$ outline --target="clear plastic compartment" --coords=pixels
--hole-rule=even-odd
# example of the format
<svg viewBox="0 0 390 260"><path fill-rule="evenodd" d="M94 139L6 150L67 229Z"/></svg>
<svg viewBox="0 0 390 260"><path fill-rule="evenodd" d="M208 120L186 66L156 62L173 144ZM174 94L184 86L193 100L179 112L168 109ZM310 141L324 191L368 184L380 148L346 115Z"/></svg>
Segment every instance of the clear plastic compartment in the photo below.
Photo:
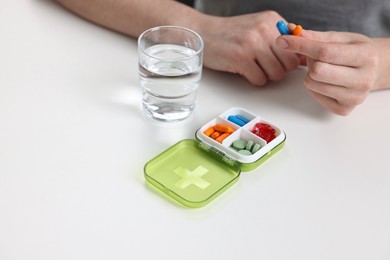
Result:
<svg viewBox="0 0 390 260"><path fill-rule="evenodd" d="M237 160L241 162L250 162L254 161L259 158L259 154L263 153L262 152L261 150L266 146L266 142L265 141L254 134L242 128L233 133L235 134L230 136L229 137L229 138L224 145L228 148L228 149L226 153ZM251 150L253 150L253 147L257 144L261 145L260 146L259 150L249 155L240 154L238 151L233 148L233 143L238 140L241 140L245 142L245 146L246 145L248 141L253 141L253 146L252 144ZM246 147L245 149L242 150L246 150Z"/></svg>
<svg viewBox="0 0 390 260"><path fill-rule="evenodd" d="M256 124L259 123L264 123L270 125L274 130L275 128L275 139L270 142L270 143L274 141L277 137L283 133L278 127L271 123L268 123L270 122L264 120L260 117L256 117L256 118L252 120L248 123L242 127L244 129L251 132L252 133L257 136L257 135L253 133L253 130ZM260 136L257 137L261 138Z"/></svg>
<svg viewBox="0 0 390 260"><path fill-rule="evenodd" d="M205 135L204 132L211 127L216 126L214 125L220 124L232 127L234 130L234 132L230 135L233 135L236 131L240 129L241 128L237 125L225 119L220 117L217 117L215 118L204 125L200 128L199 133L202 137L202 141L203 140L217 144L221 144L209 136ZM222 143L222 144L226 143L226 138ZM228 138L231 136L227 137Z"/></svg>
<svg viewBox="0 0 390 260"><path fill-rule="evenodd" d="M232 108L221 114L220 117L226 119L224 120L228 120L228 117L232 115L239 115L249 120L249 122L255 119L257 116L250 112L244 109L235 107L236 108Z"/></svg>

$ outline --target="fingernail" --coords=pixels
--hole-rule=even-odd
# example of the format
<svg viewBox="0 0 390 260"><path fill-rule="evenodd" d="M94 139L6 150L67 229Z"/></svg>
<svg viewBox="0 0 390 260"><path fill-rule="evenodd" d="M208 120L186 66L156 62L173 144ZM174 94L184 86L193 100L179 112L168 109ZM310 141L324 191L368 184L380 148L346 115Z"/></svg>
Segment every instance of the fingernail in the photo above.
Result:
<svg viewBox="0 0 390 260"><path fill-rule="evenodd" d="M282 39L278 39L276 42L277 46L278 46L284 49L288 48L288 43L285 39L281 38Z"/></svg>

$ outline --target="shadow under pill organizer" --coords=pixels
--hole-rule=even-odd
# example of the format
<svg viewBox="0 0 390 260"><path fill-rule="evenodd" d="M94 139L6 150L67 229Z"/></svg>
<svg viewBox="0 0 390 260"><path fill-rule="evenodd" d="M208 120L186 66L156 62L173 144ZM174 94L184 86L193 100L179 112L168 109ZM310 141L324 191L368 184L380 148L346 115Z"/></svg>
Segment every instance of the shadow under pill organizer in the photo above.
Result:
<svg viewBox="0 0 390 260"><path fill-rule="evenodd" d="M205 206L238 181L241 171L250 171L254 169L283 147L286 139L285 133L278 127L258 116L242 108L235 107L228 110L208 122L195 132L196 140L192 139L181 140L146 163L144 170L144 175L147 181L169 197L188 207L195 208ZM213 132L219 132L218 137L212 136ZM225 138L217 138L226 133Z"/></svg>

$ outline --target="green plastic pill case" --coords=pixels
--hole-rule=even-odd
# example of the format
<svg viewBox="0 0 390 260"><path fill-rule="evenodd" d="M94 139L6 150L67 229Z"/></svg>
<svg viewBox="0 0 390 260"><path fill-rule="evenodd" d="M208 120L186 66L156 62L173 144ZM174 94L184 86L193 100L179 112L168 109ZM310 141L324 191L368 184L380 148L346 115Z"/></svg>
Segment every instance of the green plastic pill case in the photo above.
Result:
<svg viewBox="0 0 390 260"><path fill-rule="evenodd" d="M230 109L208 122L195 132L196 140L192 139L181 140L146 163L144 170L144 176L148 182L173 199L188 207L195 208L205 206L238 181L241 171L251 171L283 147L286 139L285 133L278 127L258 116L242 108L236 107ZM207 129L217 124L223 124L232 127L235 131L230 135L221 143L220 143L202 133ZM247 142L251 140L255 143L260 144L261 148L252 155L239 154L236 150L231 147L234 140L243 140ZM276 130L275 137L272 141L268 143L264 140L251 132L256 123L266 123ZM241 115L250 121L246 125L239 126L227 120L230 115Z"/></svg>

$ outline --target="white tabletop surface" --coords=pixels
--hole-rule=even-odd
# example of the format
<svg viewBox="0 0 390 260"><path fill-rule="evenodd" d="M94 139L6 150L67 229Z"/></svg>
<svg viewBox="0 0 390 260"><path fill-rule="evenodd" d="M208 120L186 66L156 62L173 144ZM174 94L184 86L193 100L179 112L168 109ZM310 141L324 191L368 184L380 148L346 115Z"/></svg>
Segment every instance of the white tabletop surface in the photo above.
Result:
<svg viewBox="0 0 390 260"><path fill-rule="evenodd" d="M97 26L75 16L48 0L2 0L0 11L0 260L33 259L190 259L345 260L390 260L390 106L390 91L375 92L347 118L328 113L306 93L303 86L304 69L291 73L283 81L260 88L251 86L239 76L205 70L198 93L198 105L192 118L180 124L160 125L144 118L140 109L141 91L137 77L137 53L135 40ZM147 185L143 175L143 167L148 160L183 138L193 138L198 127L229 108L242 107L280 126L287 134L286 145L282 150L255 170L242 173L237 183L206 207L189 209L169 201Z"/></svg>

